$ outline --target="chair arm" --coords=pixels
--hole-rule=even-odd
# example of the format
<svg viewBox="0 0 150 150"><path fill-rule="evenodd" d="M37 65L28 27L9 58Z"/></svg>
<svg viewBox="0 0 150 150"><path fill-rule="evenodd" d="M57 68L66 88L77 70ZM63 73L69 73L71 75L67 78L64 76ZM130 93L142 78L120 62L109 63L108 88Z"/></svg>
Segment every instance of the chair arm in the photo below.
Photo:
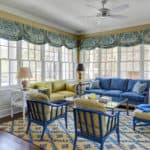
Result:
<svg viewBox="0 0 150 150"><path fill-rule="evenodd" d="M68 102L64 102L59 104L49 102L45 102L46 104L46 105L55 107L66 106L68 105Z"/></svg>

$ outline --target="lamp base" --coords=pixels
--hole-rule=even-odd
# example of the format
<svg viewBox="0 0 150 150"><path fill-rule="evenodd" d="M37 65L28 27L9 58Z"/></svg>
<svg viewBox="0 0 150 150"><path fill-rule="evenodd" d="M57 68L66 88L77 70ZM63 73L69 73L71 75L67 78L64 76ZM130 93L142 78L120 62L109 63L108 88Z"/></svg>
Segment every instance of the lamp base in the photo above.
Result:
<svg viewBox="0 0 150 150"><path fill-rule="evenodd" d="M26 80L22 80L22 86L23 90L27 90L28 81Z"/></svg>

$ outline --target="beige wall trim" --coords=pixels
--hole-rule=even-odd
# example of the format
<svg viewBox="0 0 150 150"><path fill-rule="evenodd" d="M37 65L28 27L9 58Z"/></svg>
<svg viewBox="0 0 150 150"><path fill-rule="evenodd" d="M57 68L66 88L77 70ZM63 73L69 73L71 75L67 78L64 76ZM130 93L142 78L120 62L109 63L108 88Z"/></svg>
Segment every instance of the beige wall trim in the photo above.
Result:
<svg viewBox="0 0 150 150"><path fill-rule="evenodd" d="M6 19L14 21L25 24L34 26L35 27L46 30L51 32L55 32L56 33L65 35L73 38L77 38L77 35L67 32L63 31L59 29L57 29L53 27L52 27L42 24L36 22L22 17L17 16L13 14L7 13L9 12L1 11L0 9L0 17Z"/></svg>
<svg viewBox="0 0 150 150"><path fill-rule="evenodd" d="M93 33L89 34L83 34L78 36L78 40L84 39L87 38L100 36L105 35L117 34L121 33L125 33L130 32L139 31L147 29L150 29L150 24L146 24L142 25L134 26L126 28L122 28L114 30L102 32Z"/></svg>

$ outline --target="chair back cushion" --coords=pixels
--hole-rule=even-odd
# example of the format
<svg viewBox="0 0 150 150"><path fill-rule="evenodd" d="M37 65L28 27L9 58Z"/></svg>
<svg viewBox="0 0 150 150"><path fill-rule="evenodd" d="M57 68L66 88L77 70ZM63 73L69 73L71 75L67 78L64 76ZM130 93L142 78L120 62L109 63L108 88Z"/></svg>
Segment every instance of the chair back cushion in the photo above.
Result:
<svg viewBox="0 0 150 150"><path fill-rule="evenodd" d="M31 100L35 100L45 102L49 102L49 99L47 95L40 93L33 93L29 95L29 99ZM43 116L44 118L42 110L42 104L38 104L37 106L35 105L34 107L39 110L39 113L36 109L36 114L34 115L40 115L40 117L43 121L44 120ZM44 107L46 120L49 120L50 118L50 110L49 106L45 105Z"/></svg>
<svg viewBox="0 0 150 150"><path fill-rule="evenodd" d="M64 80L57 80L59 81L54 81L52 85L52 92L56 92L59 91L67 89L66 88L66 81Z"/></svg>
<svg viewBox="0 0 150 150"><path fill-rule="evenodd" d="M105 108L104 105L98 102L90 100L77 100L76 105L77 107L85 109L94 110L100 112L105 112ZM86 134L87 133L86 130L86 126L87 124L88 130L90 135L94 136L93 133L91 118L91 116L89 112L86 112L86 118L87 122L86 124L84 116L83 112L80 112L80 115L82 127L83 131L82 132ZM100 133L100 126L99 117L97 113L92 113L92 117L94 122L95 135L96 137L100 137L101 136ZM101 130L102 128L103 136L106 132L106 120L104 116L102 116L102 125ZM77 121L77 129L81 130L80 129L80 125L79 121ZM76 114L77 118L76 119L78 120L79 116L77 112Z"/></svg>

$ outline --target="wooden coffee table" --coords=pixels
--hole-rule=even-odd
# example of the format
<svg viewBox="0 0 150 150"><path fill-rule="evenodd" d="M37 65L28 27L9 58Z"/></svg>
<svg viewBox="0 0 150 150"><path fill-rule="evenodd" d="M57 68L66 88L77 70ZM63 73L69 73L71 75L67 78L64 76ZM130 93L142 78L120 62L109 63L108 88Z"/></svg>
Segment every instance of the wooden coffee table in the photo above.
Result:
<svg viewBox="0 0 150 150"><path fill-rule="evenodd" d="M43 150L43 149L33 144L23 140L23 139L17 137L13 135L12 135L9 133L2 131L0 131L0 150Z"/></svg>

